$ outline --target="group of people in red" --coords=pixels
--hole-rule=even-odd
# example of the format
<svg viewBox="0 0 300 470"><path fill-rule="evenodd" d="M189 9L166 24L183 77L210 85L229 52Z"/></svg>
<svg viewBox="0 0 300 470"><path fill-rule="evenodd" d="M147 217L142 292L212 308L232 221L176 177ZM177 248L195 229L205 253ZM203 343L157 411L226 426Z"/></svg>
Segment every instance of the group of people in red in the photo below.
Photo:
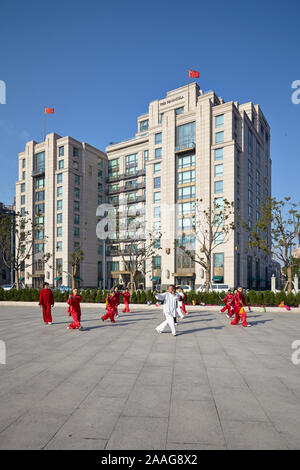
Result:
<svg viewBox="0 0 300 470"><path fill-rule="evenodd" d="M120 298L122 295L124 306L123 313L127 312L129 313L130 294L127 288L122 292L119 291L118 287L114 287L106 299L106 307L107 313L101 317L103 321L110 318L111 322L115 323L114 318L119 316L118 313L118 306L120 303ZM78 291L75 287L67 300L68 306L68 313L74 321L69 324L67 328L72 330L77 329L82 330L81 322L81 310L80 305L82 298L78 293ZM43 317L45 325L52 325L52 320L51 309L54 305L54 297L52 291L49 287L49 283L45 282L40 293L39 304L42 308L43 312Z"/></svg>
<svg viewBox="0 0 300 470"><path fill-rule="evenodd" d="M242 327L248 327L252 326L247 322L247 314L244 308L247 306L246 300L243 291L242 287L238 287L238 288L234 290L234 293L229 289L227 294L223 300L221 301L225 302L225 306L221 310L221 312L225 312L227 309L226 317L230 318L234 315L236 316L231 323L233 325L237 325L241 319Z"/></svg>
<svg viewBox="0 0 300 470"><path fill-rule="evenodd" d="M118 312L118 307L120 303L120 297L124 298L123 299L124 305L123 313L127 312L129 313L130 294L127 288L123 291L125 292L120 292L118 287L116 287L111 289L110 293L106 299L106 314L101 317L102 321L110 319L111 323L115 323L115 317L119 317Z"/></svg>

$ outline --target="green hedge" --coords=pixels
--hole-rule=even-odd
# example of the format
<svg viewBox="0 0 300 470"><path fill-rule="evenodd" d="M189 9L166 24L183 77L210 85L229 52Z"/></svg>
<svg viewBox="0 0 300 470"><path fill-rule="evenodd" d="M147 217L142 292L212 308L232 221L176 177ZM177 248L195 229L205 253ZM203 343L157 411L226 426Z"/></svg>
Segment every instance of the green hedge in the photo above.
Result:
<svg viewBox="0 0 300 470"><path fill-rule="evenodd" d="M278 306L282 301L286 304L292 306L296 306L300 305L300 292L296 295L292 293L288 294L281 292L275 294L270 291L257 291L251 290L245 295L248 305L253 306ZM34 301L38 302L40 290L31 288L4 290L0 288L0 301ZM187 296L186 303L192 305L194 300L198 306L202 304L209 305L222 305L221 299L225 297L226 292L202 292L188 291ZM88 289L79 289L82 296L82 302L91 303L104 303L108 294L108 290ZM131 304L145 304L149 302L155 303L155 299L151 290L144 291L138 290L131 297ZM55 302L66 302L70 292L63 293L58 290L53 290ZM123 303L122 296L119 300Z"/></svg>

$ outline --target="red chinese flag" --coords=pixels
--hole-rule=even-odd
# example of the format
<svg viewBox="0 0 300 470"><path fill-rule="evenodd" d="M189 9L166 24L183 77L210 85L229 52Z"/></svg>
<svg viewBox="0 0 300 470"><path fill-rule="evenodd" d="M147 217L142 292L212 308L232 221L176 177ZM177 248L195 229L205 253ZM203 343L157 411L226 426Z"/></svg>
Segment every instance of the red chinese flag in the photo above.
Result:
<svg viewBox="0 0 300 470"><path fill-rule="evenodd" d="M54 108L51 108L45 107L45 113L48 114L53 114L54 112Z"/></svg>
<svg viewBox="0 0 300 470"><path fill-rule="evenodd" d="M193 70L189 70L189 78L200 78L200 72Z"/></svg>

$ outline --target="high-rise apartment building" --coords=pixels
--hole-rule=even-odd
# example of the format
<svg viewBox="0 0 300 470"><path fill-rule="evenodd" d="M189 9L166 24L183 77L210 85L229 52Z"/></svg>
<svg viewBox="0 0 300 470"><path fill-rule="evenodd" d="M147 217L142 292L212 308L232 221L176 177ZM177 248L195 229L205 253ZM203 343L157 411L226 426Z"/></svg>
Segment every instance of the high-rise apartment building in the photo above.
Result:
<svg viewBox="0 0 300 470"><path fill-rule="evenodd" d="M6 255L2 253L0 248L0 286L10 284L14 282L14 273L12 263L9 263L9 257L10 259L9 253ZM14 226L13 222L15 213L14 209L14 205L10 206L6 206L4 203L0 202L0 216L8 216L12 218L12 225L10 241L10 246L6 248L8 248L10 253L14 253L15 245L15 239ZM7 259L7 263L4 262L3 256Z"/></svg>
<svg viewBox="0 0 300 470"><path fill-rule="evenodd" d="M105 178L107 170L107 159L106 154L86 143L78 141L68 136L64 137L52 133L47 135L44 142L27 141L25 151L19 154L18 180L16 184L16 211L33 220L38 227L34 232L34 240L33 249L29 259L25 264L23 275L26 286L41 287L44 280L52 286L71 286L71 267L70 263L72 253L80 248L83 252L83 259L80 264L78 275L78 285L89 287L95 287L102 286L103 277L102 252L102 242L97 239L96 234L97 219L96 214L97 206L104 202L105 188ZM45 263L43 259L45 253L51 254L49 260Z"/></svg>
<svg viewBox="0 0 300 470"><path fill-rule="evenodd" d="M254 250L247 250L248 232L239 221L238 216L251 227L260 216L261 204L271 193L270 128L259 106L252 103L225 102L212 91L204 93L195 82L167 93L165 98L151 102L147 113L137 118L138 131L133 139L108 146L106 150L108 158L107 201L118 209L120 221L127 218L127 225L136 216L140 220L145 219L146 229L152 233L162 233L162 238L157 243L157 252L146 264L142 274L144 286L150 288L157 283L164 288L170 283L188 284L195 288L204 284L204 271L200 265L192 262L190 258L175 247L174 240L185 235L185 240L193 238L193 221L197 201L201 200L205 208L213 207L226 199L234 202L236 228L227 241L213 253L211 282L225 287L239 285L250 288L263 289L269 286L271 259ZM108 284L129 281L124 264L124 255L129 256L130 245L134 243L125 226L119 239L123 242L107 244L106 275ZM196 242L195 249L200 249Z"/></svg>

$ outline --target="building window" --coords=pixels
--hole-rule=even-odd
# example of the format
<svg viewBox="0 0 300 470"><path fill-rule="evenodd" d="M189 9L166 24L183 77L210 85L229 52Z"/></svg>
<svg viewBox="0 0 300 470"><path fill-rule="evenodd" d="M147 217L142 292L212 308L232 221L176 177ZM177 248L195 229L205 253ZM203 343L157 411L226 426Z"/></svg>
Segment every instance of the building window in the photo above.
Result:
<svg viewBox="0 0 300 470"><path fill-rule="evenodd" d="M179 115L184 113L184 107L178 107L180 108L176 108L175 111L175 115Z"/></svg>
<svg viewBox="0 0 300 470"><path fill-rule="evenodd" d="M45 152L40 152L34 155L34 171L41 171L41 172L45 170Z"/></svg>
<svg viewBox="0 0 300 470"><path fill-rule="evenodd" d="M256 206L258 210L260 207L260 200L257 196L256 199Z"/></svg>
<svg viewBox="0 0 300 470"><path fill-rule="evenodd" d="M155 177L154 180L154 188L160 188L161 184L161 177Z"/></svg>
<svg viewBox="0 0 300 470"><path fill-rule="evenodd" d="M44 188L45 184L45 178L43 177L39 177L34 179L35 183L34 182L35 189L39 189Z"/></svg>
<svg viewBox="0 0 300 470"><path fill-rule="evenodd" d="M24 169L26 166L26 160L24 159L22 159L22 168Z"/></svg>
<svg viewBox="0 0 300 470"><path fill-rule="evenodd" d="M62 224L62 213L58 213L57 216L57 224Z"/></svg>
<svg viewBox="0 0 300 470"><path fill-rule="evenodd" d="M178 209L179 215L183 215L194 214L195 212L195 202L193 201L189 202L187 202L179 204L178 205Z"/></svg>
<svg viewBox="0 0 300 470"><path fill-rule="evenodd" d="M135 154L127 155L125 158L125 174L128 175L134 175L137 173L138 161L138 156L136 152Z"/></svg>
<svg viewBox="0 0 300 470"><path fill-rule="evenodd" d="M222 210L223 208L223 197L219 197L214 199L214 209L215 211Z"/></svg>
<svg viewBox="0 0 300 470"><path fill-rule="evenodd" d="M217 132L216 135L215 139L216 138L215 142L218 143L224 142L224 131L220 131L222 132Z"/></svg>
<svg viewBox="0 0 300 470"><path fill-rule="evenodd" d="M57 228L57 237L62 237L62 227L60 226L58 227Z"/></svg>
<svg viewBox="0 0 300 470"><path fill-rule="evenodd" d="M64 155L64 146L60 146L62 147L59 147L59 157L65 156Z"/></svg>
<svg viewBox="0 0 300 470"><path fill-rule="evenodd" d="M178 189L178 199L190 199L195 197L195 187L194 185L192 186L187 186L179 188Z"/></svg>
<svg viewBox="0 0 300 470"><path fill-rule="evenodd" d="M45 191L39 191L35 193L35 201L37 202L44 201L45 199Z"/></svg>
<svg viewBox="0 0 300 470"><path fill-rule="evenodd" d="M74 219L74 224L79 225L80 223L80 216L79 214L75 214Z"/></svg>
<svg viewBox="0 0 300 470"><path fill-rule="evenodd" d="M80 190L79 188L75 188L74 191L74 195L76 199L80 199Z"/></svg>
<svg viewBox="0 0 300 470"><path fill-rule="evenodd" d="M25 180L26 174L26 173L24 170L22 173L22 180Z"/></svg>
<svg viewBox="0 0 300 470"><path fill-rule="evenodd" d="M57 174L57 183L60 184L62 183L63 179L63 175L64 174L61 173Z"/></svg>
<svg viewBox="0 0 300 470"><path fill-rule="evenodd" d="M158 158L162 158L162 148L156 148L155 151L155 156L156 160Z"/></svg>
<svg viewBox="0 0 300 470"><path fill-rule="evenodd" d="M102 195L98 195L98 205L102 204L103 199Z"/></svg>
<svg viewBox="0 0 300 470"><path fill-rule="evenodd" d="M79 155L79 148L75 147L73 147L73 157L78 157Z"/></svg>
<svg viewBox="0 0 300 470"><path fill-rule="evenodd" d="M101 180L103 177L103 172L102 170L98 170L98 180ZM89 166L90 170L90 176L92 176L92 166Z"/></svg>
<svg viewBox="0 0 300 470"><path fill-rule="evenodd" d="M248 202L252 204L253 200L253 195L252 191L248 189Z"/></svg>
<svg viewBox="0 0 300 470"><path fill-rule="evenodd" d="M80 185L80 176L79 175L75 175L75 185Z"/></svg>
<svg viewBox="0 0 300 470"><path fill-rule="evenodd" d="M79 165L78 161L73 161L73 167L76 171L77 170L79 169Z"/></svg>
<svg viewBox="0 0 300 470"><path fill-rule="evenodd" d="M178 229L185 232L185 231L194 229L194 225L195 221L194 217L186 217L178 219Z"/></svg>
<svg viewBox="0 0 300 470"><path fill-rule="evenodd" d="M44 243L36 243L34 246L34 251L36 254L39 253L44 253Z"/></svg>
<svg viewBox="0 0 300 470"><path fill-rule="evenodd" d="M194 182L195 180L195 170L192 170L188 171L178 172L178 184L182 184Z"/></svg>
<svg viewBox="0 0 300 470"><path fill-rule="evenodd" d="M57 241L56 250L58 251L62 251L62 241Z"/></svg>
<svg viewBox="0 0 300 470"><path fill-rule="evenodd" d="M154 192L154 203L159 203L161 199L161 193L159 190L158 192Z"/></svg>
<svg viewBox="0 0 300 470"><path fill-rule="evenodd" d="M217 244L219 244L223 242L223 232L216 232L214 236L214 242Z"/></svg>
<svg viewBox="0 0 300 470"><path fill-rule="evenodd" d="M248 159L248 171L251 171L251 173L253 168L252 161Z"/></svg>
<svg viewBox="0 0 300 470"><path fill-rule="evenodd" d="M223 175L223 164L218 164L214 166L214 174L215 178L222 177Z"/></svg>
<svg viewBox="0 0 300 470"><path fill-rule="evenodd" d="M98 247L97 251L98 255L102 255L103 249L102 245L98 245Z"/></svg>
<svg viewBox="0 0 300 470"><path fill-rule="evenodd" d="M152 259L152 263L153 269L160 269L161 267L161 257L159 256L154 256Z"/></svg>
<svg viewBox="0 0 300 470"><path fill-rule="evenodd" d="M78 212L80 211L80 202L78 201L74 201L74 210Z"/></svg>
<svg viewBox="0 0 300 470"><path fill-rule="evenodd" d="M161 170L161 163L158 163L154 164L154 173L159 173Z"/></svg>
<svg viewBox="0 0 300 470"><path fill-rule="evenodd" d="M191 155L178 157L178 169L181 169L190 167L195 166L195 154L193 154Z"/></svg>
<svg viewBox="0 0 300 470"><path fill-rule="evenodd" d="M62 197L62 186L58 186L60 187L57 187L57 197Z"/></svg>
<svg viewBox="0 0 300 470"><path fill-rule="evenodd" d="M252 133L250 129L248 129L248 152L251 157L253 154L253 137Z"/></svg>
<svg viewBox="0 0 300 470"><path fill-rule="evenodd" d="M61 169L65 168L64 167L64 160L59 160L58 168Z"/></svg>
<svg viewBox="0 0 300 470"><path fill-rule="evenodd" d="M248 175L248 185L251 189L253 185L253 179L251 175Z"/></svg>
<svg viewBox="0 0 300 470"><path fill-rule="evenodd" d="M22 217L25 217L25 207L21 207L21 211L20 212Z"/></svg>
<svg viewBox="0 0 300 470"><path fill-rule="evenodd" d="M220 116L216 116L216 121L215 119L216 127L222 127L224 124L224 115L218 115Z"/></svg>
<svg viewBox="0 0 300 470"><path fill-rule="evenodd" d="M21 193L24 193L25 191L25 183L22 183L21 186Z"/></svg>
<svg viewBox="0 0 300 470"><path fill-rule="evenodd" d="M44 214L45 212L45 204L36 204L35 207L35 214L37 215Z"/></svg>
<svg viewBox="0 0 300 470"><path fill-rule="evenodd" d="M215 161L222 160L223 160L223 148L218 148L217 150L216 148L214 152L215 156Z"/></svg>
<svg viewBox="0 0 300 470"><path fill-rule="evenodd" d="M74 230L74 237L79 238L80 234L80 230L79 227L75 227Z"/></svg>
<svg viewBox="0 0 300 470"><path fill-rule="evenodd" d="M144 121L140 121L140 132L147 131L149 126L149 121L147 120L142 120Z"/></svg>
<svg viewBox="0 0 300 470"><path fill-rule="evenodd" d="M25 195L22 195L21 198L21 205L25 205Z"/></svg>
<svg viewBox="0 0 300 470"><path fill-rule="evenodd" d="M155 145L161 144L162 142L162 133L159 133L155 134Z"/></svg>
<svg viewBox="0 0 300 470"><path fill-rule="evenodd" d="M223 180L219 181L215 181L214 186L214 193L222 193L223 191Z"/></svg>
<svg viewBox="0 0 300 470"><path fill-rule="evenodd" d="M187 148L194 147L195 143L195 122L191 122L183 125L177 126L176 127L175 143L176 149Z"/></svg>
<svg viewBox="0 0 300 470"><path fill-rule="evenodd" d="M98 193L100 193L104 190L103 189L102 183L98 183Z"/></svg>
<svg viewBox="0 0 300 470"><path fill-rule="evenodd" d="M60 200L57 200L57 210L62 210L62 202L64 201Z"/></svg>
<svg viewBox="0 0 300 470"><path fill-rule="evenodd" d="M159 122L158 120L159 124L162 124L164 115L164 113L160 113L159 116Z"/></svg>
<svg viewBox="0 0 300 470"><path fill-rule="evenodd" d="M160 206L156 206L155 208L154 206L154 218L160 218Z"/></svg>

